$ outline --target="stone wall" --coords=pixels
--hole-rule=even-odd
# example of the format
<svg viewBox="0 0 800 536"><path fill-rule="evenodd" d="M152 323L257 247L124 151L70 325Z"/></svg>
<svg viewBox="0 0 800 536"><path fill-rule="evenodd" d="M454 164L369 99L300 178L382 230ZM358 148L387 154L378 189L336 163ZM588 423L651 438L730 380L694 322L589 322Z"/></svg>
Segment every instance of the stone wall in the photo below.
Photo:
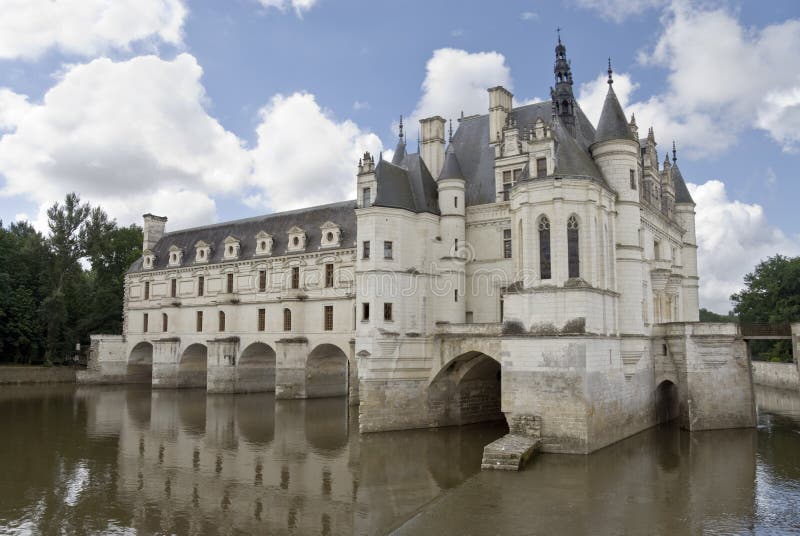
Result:
<svg viewBox="0 0 800 536"><path fill-rule="evenodd" d="M753 381L756 384L779 388L796 390L800 389L800 376L797 363L781 363L758 361L752 361Z"/></svg>
<svg viewBox="0 0 800 536"><path fill-rule="evenodd" d="M17 384L44 383L74 383L76 380L76 370L70 367L45 367L23 366L0 366L0 385Z"/></svg>

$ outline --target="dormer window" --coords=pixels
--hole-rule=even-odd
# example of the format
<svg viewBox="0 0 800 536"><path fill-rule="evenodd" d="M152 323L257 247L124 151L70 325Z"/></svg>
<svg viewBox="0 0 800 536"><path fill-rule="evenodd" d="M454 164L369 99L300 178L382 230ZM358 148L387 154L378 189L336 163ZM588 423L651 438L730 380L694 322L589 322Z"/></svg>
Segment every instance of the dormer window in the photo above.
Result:
<svg viewBox="0 0 800 536"><path fill-rule="evenodd" d="M287 250L291 252L294 251L303 251L306 247L306 242L307 238L306 233L302 229L297 226L294 226L288 230L288 245Z"/></svg>
<svg viewBox="0 0 800 536"><path fill-rule="evenodd" d="M196 256L195 257L195 263L205 263L209 262L211 254L211 248L209 244L202 240L199 240L195 245Z"/></svg>
<svg viewBox="0 0 800 536"><path fill-rule="evenodd" d="M224 241L224 254L223 256L225 260L238 258L240 253L240 240L236 237L230 234Z"/></svg>
<svg viewBox="0 0 800 536"><path fill-rule="evenodd" d="M324 248L329 247L336 247L341 245L341 230L338 225L330 221L329 221L320 226L321 234L321 238L320 247Z"/></svg>
<svg viewBox="0 0 800 536"><path fill-rule="evenodd" d="M169 266L180 266L182 261L183 250L177 246L174 245L169 248Z"/></svg>
<svg viewBox="0 0 800 536"><path fill-rule="evenodd" d="M148 249L143 251L143 268L148 270L153 269L155 265L155 261L156 257L152 251Z"/></svg>
<svg viewBox="0 0 800 536"><path fill-rule="evenodd" d="M256 240L256 246L255 255L270 255L272 252L273 244L274 244L272 236L264 231L261 231L255 236Z"/></svg>

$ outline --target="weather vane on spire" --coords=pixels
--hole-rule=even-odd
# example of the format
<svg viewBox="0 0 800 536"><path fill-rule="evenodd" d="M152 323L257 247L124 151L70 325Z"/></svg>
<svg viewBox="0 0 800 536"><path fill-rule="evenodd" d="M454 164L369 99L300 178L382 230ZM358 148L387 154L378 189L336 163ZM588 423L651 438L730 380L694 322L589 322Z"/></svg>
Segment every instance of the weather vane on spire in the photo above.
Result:
<svg viewBox="0 0 800 536"><path fill-rule="evenodd" d="M676 150L676 145L674 140L673 139L672 146L673 160L673 164L677 161Z"/></svg>
<svg viewBox="0 0 800 536"><path fill-rule="evenodd" d="M608 83L609 85L613 84L613 80L612 75L613 72L611 62L611 57L609 57L608 60Z"/></svg>
<svg viewBox="0 0 800 536"><path fill-rule="evenodd" d="M403 129L403 118L401 114L400 118L399 127L399 137L402 142L403 136L404 138Z"/></svg>

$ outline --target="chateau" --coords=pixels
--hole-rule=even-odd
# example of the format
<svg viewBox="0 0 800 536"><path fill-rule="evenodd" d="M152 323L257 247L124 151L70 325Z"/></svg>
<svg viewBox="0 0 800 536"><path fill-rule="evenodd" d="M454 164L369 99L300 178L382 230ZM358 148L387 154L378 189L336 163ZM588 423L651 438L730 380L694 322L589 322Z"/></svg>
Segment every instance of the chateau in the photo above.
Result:
<svg viewBox="0 0 800 536"><path fill-rule="evenodd" d="M502 86L488 89L486 114L462 117L451 124L439 116L420 120L419 152L410 153L402 129L391 160L365 153L356 168L357 200L166 233L167 218L145 214L143 254L126 275L123 336L94 336L90 369L83 381L148 382L155 388L204 387L212 394L274 390L278 399L347 395L358 408L362 432L462 424L506 418L513 436L534 438L544 451L588 453L672 417L691 430L755 425L749 359L734 326L698 323L698 279L694 204L678 165L675 144L660 158L653 129L640 133L634 117L626 116L614 92L610 62L607 94L598 126L592 125L574 98L572 67L559 37L550 101L515 107L512 94Z"/></svg>

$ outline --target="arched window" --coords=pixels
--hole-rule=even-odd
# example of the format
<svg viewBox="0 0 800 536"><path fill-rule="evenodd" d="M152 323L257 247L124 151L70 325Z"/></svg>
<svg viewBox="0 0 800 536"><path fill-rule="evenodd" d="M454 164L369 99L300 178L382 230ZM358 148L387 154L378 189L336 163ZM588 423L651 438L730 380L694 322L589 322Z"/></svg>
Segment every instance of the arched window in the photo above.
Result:
<svg viewBox="0 0 800 536"><path fill-rule="evenodd" d="M291 328L292 323L291 310L287 308L286 307L283 311L283 323L284 331L291 331L292 327Z"/></svg>
<svg viewBox="0 0 800 536"><path fill-rule="evenodd" d="M568 262L568 274L569 278L577 278L580 276L579 261L579 226L578 221L575 215L571 215L568 220L567 225Z"/></svg>
<svg viewBox="0 0 800 536"><path fill-rule="evenodd" d="M219 311L218 316L218 325L219 323L218 330L220 332L224 332L226 328L226 319L225 314L223 311Z"/></svg>
<svg viewBox="0 0 800 536"><path fill-rule="evenodd" d="M162 331L167 333L168 329L168 316L166 313L162 313Z"/></svg>
<svg viewBox="0 0 800 536"><path fill-rule="evenodd" d="M539 247L540 275L541 279L551 279L551 260L550 237L550 223L548 218L544 215L540 217L538 225L539 237Z"/></svg>

